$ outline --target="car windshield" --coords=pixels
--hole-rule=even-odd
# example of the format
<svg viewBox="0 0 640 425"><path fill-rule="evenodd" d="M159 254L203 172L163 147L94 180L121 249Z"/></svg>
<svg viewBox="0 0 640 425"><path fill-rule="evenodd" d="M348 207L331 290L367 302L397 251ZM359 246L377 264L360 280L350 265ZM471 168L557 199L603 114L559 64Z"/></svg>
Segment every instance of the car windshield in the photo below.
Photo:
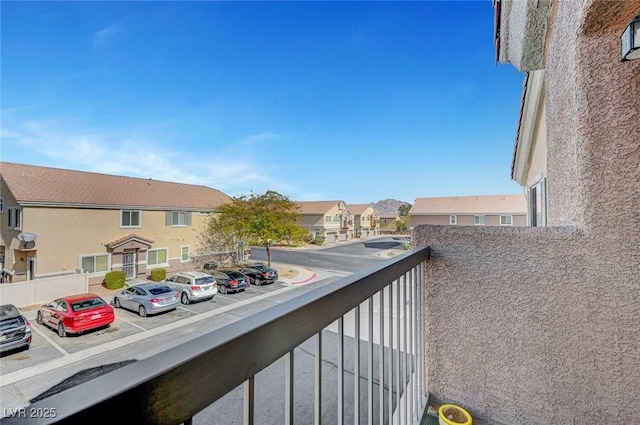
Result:
<svg viewBox="0 0 640 425"><path fill-rule="evenodd" d="M157 287L149 289L149 292L153 295L158 295L166 293L172 292L172 289L166 286L160 286L162 287Z"/></svg>
<svg viewBox="0 0 640 425"><path fill-rule="evenodd" d="M196 284L200 285L209 284L214 282L214 280L212 276L205 276L207 277L195 278Z"/></svg>
<svg viewBox="0 0 640 425"><path fill-rule="evenodd" d="M87 299L74 302L71 305L72 310L75 312L86 310L101 306L106 305L105 301L100 298L90 298L92 299Z"/></svg>

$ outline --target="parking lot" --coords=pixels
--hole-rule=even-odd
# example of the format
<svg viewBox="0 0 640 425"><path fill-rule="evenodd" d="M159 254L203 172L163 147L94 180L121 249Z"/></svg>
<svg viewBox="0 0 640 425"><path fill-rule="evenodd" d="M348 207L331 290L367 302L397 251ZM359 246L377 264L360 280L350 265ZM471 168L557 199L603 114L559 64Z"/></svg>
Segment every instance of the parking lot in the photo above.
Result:
<svg viewBox="0 0 640 425"><path fill-rule="evenodd" d="M115 309L116 319L109 327L78 335L68 335L61 339L54 329L36 323L35 318L37 308L25 309L23 313L31 323L32 331L32 342L29 349L4 353L1 357L2 365L2 376L50 361L68 356L77 356L110 346L124 344L124 341L140 338L163 331L169 326L175 327L183 323L189 323L208 318L206 329L224 325L216 322L217 313L227 312L235 305L243 305L266 298L272 293L290 289L291 285L282 281L278 281L272 284L260 286L252 286L241 292L227 295L217 294L213 299L179 306L174 310L141 318L136 312L121 308ZM104 296L105 300L112 304L112 296ZM221 320L228 321L228 315L223 315Z"/></svg>

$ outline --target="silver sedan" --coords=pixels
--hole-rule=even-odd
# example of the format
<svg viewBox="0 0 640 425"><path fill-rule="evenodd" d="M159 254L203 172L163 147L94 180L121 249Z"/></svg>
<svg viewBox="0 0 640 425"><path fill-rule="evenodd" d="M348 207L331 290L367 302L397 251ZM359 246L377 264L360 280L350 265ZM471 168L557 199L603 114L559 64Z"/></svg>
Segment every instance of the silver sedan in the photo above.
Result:
<svg viewBox="0 0 640 425"><path fill-rule="evenodd" d="M113 302L116 308L123 308L135 311L142 317L174 309L180 304L180 294L168 286L163 284L155 283L145 283L143 284L135 285L119 292L114 297Z"/></svg>

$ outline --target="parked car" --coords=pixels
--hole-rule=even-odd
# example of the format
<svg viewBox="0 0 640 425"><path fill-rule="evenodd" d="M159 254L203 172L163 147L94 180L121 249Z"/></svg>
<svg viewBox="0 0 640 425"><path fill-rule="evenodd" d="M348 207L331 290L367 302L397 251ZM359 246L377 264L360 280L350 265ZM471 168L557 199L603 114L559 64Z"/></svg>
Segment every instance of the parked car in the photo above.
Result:
<svg viewBox="0 0 640 425"><path fill-rule="evenodd" d="M218 283L218 290L221 294L234 293L240 292L250 286L250 278L246 275L236 270L230 270L225 269L221 270L210 270L209 273L215 278Z"/></svg>
<svg viewBox="0 0 640 425"><path fill-rule="evenodd" d="M18 308L11 304L0 305L0 352L4 352L20 348L24 348L28 349L32 340L31 327L30 323L21 313Z"/></svg>
<svg viewBox="0 0 640 425"><path fill-rule="evenodd" d="M269 267L264 264L259 263L255 263L244 267L239 271L250 277L249 278L251 283L258 286L275 282L278 278L278 273L276 269Z"/></svg>
<svg viewBox="0 0 640 425"><path fill-rule="evenodd" d="M180 303L180 294L166 284L154 283L142 283L144 284L135 285L119 292L115 295L113 301L116 308L120 307L138 312L141 317L145 317L149 314L154 314L163 312L177 308Z"/></svg>
<svg viewBox="0 0 640 425"><path fill-rule="evenodd" d="M114 309L106 301L96 294L90 293L85 293L59 298L54 300L38 309L36 317L36 322L56 329L59 336L64 337L68 334L78 334L87 331L107 326L114 322L115 318Z"/></svg>
<svg viewBox="0 0 640 425"><path fill-rule="evenodd" d="M186 305L191 302L212 299L218 292L218 283L214 277L210 274L196 271L191 271L187 272L180 272L160 282L165 284L179 293L181 302Z"/></svg>

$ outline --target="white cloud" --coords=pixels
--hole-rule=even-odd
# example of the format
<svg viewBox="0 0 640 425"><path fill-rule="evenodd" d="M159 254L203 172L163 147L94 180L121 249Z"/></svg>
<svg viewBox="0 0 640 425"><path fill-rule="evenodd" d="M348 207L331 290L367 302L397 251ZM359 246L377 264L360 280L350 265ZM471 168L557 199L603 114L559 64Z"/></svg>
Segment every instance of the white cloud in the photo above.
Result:
<svg viewBox="0 0 640 425"><path fill-rule="evenodd" d="M98 47L106 45L111 43L117 39L124 29L124 21L119 21L107 27L92 34L93 43L94 47Z"/></svg>
<svg viewBox="0 0 640 425"><path fill-rule="evenodd" d="M33 164L86 171L203 185L217 189L232 196L247 194L251 191L258 193L274 190L284 194L291 189L291 185L274 177L278 165L275 158L271 158L267 167L262 155L255 155L253 150L246 150L247 142L254 143L276 136L264 134L253 135L226 147L215 146L209 151L196 150L188 151L171 148L171 141L160 140L156 137L135 136L123 131L103 131L99 129L80 129L70 130L61 122L42 120L2 126L3 150L22 149L27 145L32 156L43 156L46 163Z"/></svg>

